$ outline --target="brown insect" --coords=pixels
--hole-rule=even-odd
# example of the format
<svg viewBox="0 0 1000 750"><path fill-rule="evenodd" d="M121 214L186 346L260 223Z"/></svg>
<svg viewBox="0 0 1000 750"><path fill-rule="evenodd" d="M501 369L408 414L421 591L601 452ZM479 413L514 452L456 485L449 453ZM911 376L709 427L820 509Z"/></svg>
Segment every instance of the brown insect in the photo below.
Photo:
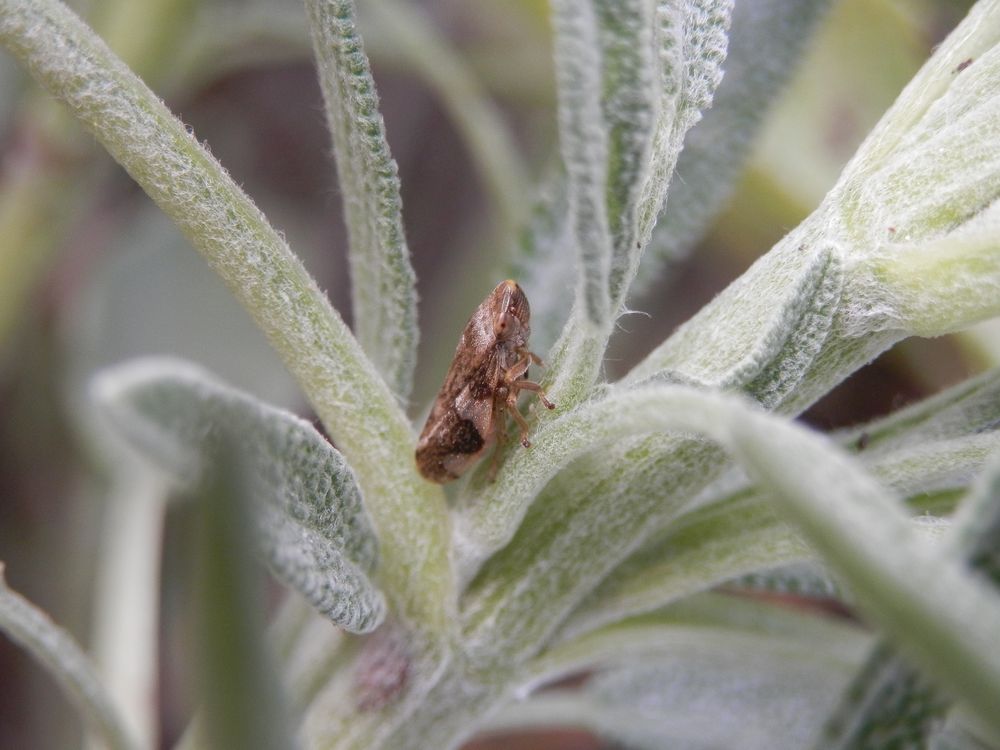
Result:
<svg viewBox="0 0 1000 750"><path fill-rule="evenodd" d="M495 443L506 438L506 413L510 414L520 427L520 442L525 447L531 447L527 438L528 424L517 408L517 397L521 390L535 391L546 408L555 408L539 385L526 379L530 363L542 365L540 358L526 348L530 330L530 312L528 300L516 282L506 279L498 285L475 311L463 331L451 365L419 439L416 451L416 463L422 475L431 481L443 483L456 479Z"/></svg>

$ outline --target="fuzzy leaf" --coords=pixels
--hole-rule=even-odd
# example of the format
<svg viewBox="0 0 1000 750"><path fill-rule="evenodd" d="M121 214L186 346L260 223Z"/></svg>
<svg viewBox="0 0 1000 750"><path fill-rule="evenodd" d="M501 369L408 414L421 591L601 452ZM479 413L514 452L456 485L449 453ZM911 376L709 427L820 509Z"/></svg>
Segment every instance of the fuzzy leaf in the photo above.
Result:
<svg viewBox="0 0 1000 750"><path fill-rule="evenodd" d="M711 107L687 134L675 168L677 178L671 182L669 200L659 217L650 243L639 269L633 294L641 294L659 275L665 262L682 255L699 239L715 215L724 205L732 193L735 182L770 104L782 90L829 0L764 0L756 2L737 2L734 7L724 76L715 94Z"/></svg>
<svg viewBox="0 0 1000 750"><path fill-rule="evenodd" d="M572 280L568 280L567 270L574 251L570 224L567 181L560 162L543 180L531 216L521 235L516 251L513 255L507 276L518 280L531 303L532 347L539 351L548 351L559 335L568 318L573 298Z"/></svg>
<svg viewBox="0 0 1000 750"><path fill-rule="evenodd" d="M355 632L369 632L385 617L385 600L367 577L377 563L377 543L352 471L340 455L310 424L287 412L263 405L252 397L221 384L196 366L172 360L142 360L104 372L95 385L95 394L114 425L136 444L148 457L174 475L188 489L194 489L211 471L220 444L229 440L239 451L242 465L249 474L245 485L252 499L262 554L276 576L301 592L321 612L342 627Z"/></svg>
<svg viewBox="0 0 1000 750"><path fill-rule="evenodd" d="M715 596L602 630L540 658L539 665L549 667L552 676L585 670L598 672L580 691L546 691L511 709L499 720L506 724L574 725L588 728L631 747L649 748L678 747L803 747L812 737L825 709L831 705L865 652L868 638L858 630L835 622L744 599ZM564 702L563 709L551 713L553 696Z"/></svg>
<svg viewBox="0 0 1000 750"><path fill-rule="evenodd" d="M370 66L355 24L354 0L309 0L308 7L313 44L332 137L350 242L350 262L353 300L354 327L362 347L380 370L401 403L405 404L411 389L418 337L416 282L404 234L396 163L391 157Z"/></svg>
<svg viewBox="0 0 1000 750"><path fill-rule="evenodd" d="M601 33L598 9L592 0L554 0L552 7L555 42L555 68L558 98L560 148L567 175L571 224L578 255L579 299L587 320L597 328L605 327L609 314L608 280L610 272L611 226L606 199L610 153L602 103L602 84Z"/></svg>
<svg viewBox="0 0 1000 750"><path fill-rule="evenodd" d="M674 378L681 377L710 387L743 390L769 408L779 407L814 364L829 336L844 282L841 257L836 249L823 247L814 251L785 245L766 255L629 373L624 382L632 384L668 373Z"/></svg>
<svg viewBox="0 0 1000 750"><path fill-rule="evenodd" d="M110 750L136 750L140 746L131 738L98 676L97 671L85 653L67 632L53 623L47 615L26 599L9 588L4 578L3 564L0 562L0 629L34 656L50 673L78 709L90 732Z"/></svg>
<svg viewBox="0 0 1000 750"><path fill-rule="evenodd" d="M896 329L928 336L939 335L1000 313L996 291L1000 265L996 239L1000 236L1000 161L995 147L1000 138L1000 42L1000 4L995 0L980 0L917 74L851 160L827 201L831 221L842 222L856 265L845 326L856 335Z"/></svg>
<svg viewBox="0 0 1000 750"><path fill-rule="evenodd" d="M422 634L440 633L449 617L448 606L452 584L446 548L447 520L443 492L420 476L413 462L397 460L413 449L413 428L401 407L334 309L279 234L204 147L143 83L136 78L92 31L59 0L0 0L0 42L35 78L44 89L64 103L177 225L244 305L297 380L341 452L348 457L366 494L367 507L384 546L379 579L403 620ZM411 585L416 570L426 585Z"/></svg>
<svg viewBox="0 0 1000 750"><path fill-rule="evenodd" d="M863 668L855 677L837 709L829 718L817 748L850 748L862 746L876 736L884 744L892 741L911 744L925 744L932 730L934 722L951 703L945 696L887 642L881 642L876 647ZM973 570L986 576L996 585L1000 585L1000 566L997 562L997 551L1000 538L1000 461L995 456L957 513L949 540L950 551Z"/></svg>
<svg viewBox="0 0 1000 750"><path fill-rule="evenodd" d="M639 213L644 184L654 159L655 127L660 107L659 97L664 87L662 81L657 87L656 30L653 5L647 0L628 0L624 2L599 2L595 2L602 56L602 113L607 135L608 170L605 191L611 242L611 257L608 281L609 313L613 318L635 271L639 255ZM673 118L668 115L664 118L673 126ZM678 56L687 61L684 49Z"/></svg>
<svg viewBox="0 0 1000 750"><path fill-rule="evenodd" d="M822 437L782 419L748 407L741 400L675 386L646 386L587 405L561 428L579 419L576 435L564 435L565 442L605 442L627 425L632 433L663 429L703 433L727 446L758 482L773 494L777 506L800 529L836 573L849 584L860 608L885 628L887 633L933 676L962 699L984 724L1000 735L1000 722L990 707L1000 701L1000 657L994 658L988 645L1000 624L1000 599L953 560L923 542L910 528L902 506L849 458ZM486 653L491 637L502 644L501 631L513 624L489 605L477 611L469 624L469 634ZM561 617L578 591L570 581L557 582L538 616ZM503 603L514 616L524 613L518 598L537 595L539 589L523 585L518 596ZM513 635L515 642L526 635L523 629ZM614 508L620 516L627 509Z"/></svg>
<svg viewBox="0 0 1000 750"><path fill-rule="evenodd" d="M637 239L622 289L613 289L619 302L623 301L637 270L639 254L648 244L658 217L667 198L667 191L687 132L712 104L715 91L722 79L722 64L727 55L728 31L733 5L732 0L658 0L656 10L656 45L659 61L658 87L660 98L655 128L651 168L644 183L639 207Z"/></svg>
<svg viewBox="0 0 1000 750"><path fill-rule="evenodd" d="M563 636L665 604L682 595L714 585L741 573L773 567L774 563L796 561L812 555L789 527L776 516L765 493L736 477L692 501L605 578L563 628ZM882 419L837 434L840 445L859 451L859 459L884 483L911 500L914 508L930 494L964 491L992 452L1000 448L1000 370L990 371ZM603 496L605 505L628 508L637 501L626 487L620 494ZM666 486L677 467L669 462L648 480L649 487ZM828 593L831 582L827 579L813 577L812 582Z"/></svg>

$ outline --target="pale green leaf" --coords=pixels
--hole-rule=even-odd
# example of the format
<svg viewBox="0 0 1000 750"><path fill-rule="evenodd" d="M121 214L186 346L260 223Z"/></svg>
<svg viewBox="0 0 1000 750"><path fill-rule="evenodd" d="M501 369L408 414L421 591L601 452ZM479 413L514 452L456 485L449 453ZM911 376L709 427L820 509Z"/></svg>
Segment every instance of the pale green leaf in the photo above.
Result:
<svg viewBox="0 0 1000 750"><path fill-rule="evenodd" d="M769 408L779 407L792 392L823 350L831 333L834 314L840 302L844 279L841 255L833 248L810 249L783 245L762 258L628 374L624 383L636 383L667 371L675 378L679 376L712 387L743 390Z"/></svg>
<svg viewBox="0 0 1000 750"><path fill-rule="evenodd" d="M307 5L316 59L334 148L350 244L349 254L353 299L354 327L360 343L387 381L401 403L405 404L411 390L418 338L415 279L404 235L396 164L390 154L370 67L356 23L353 0L308 0Z"/></svg>
<svg viewBox="0 0 1000 750"><path fill-rule="evenodd" d="M781 92L829 0L759 0L755 2L736 2L733 10L724 77L716 92L711 106L686 136L676 166L666 207L657 220L654 232L639 269L633 293L641 294L660 274L665 263L686 253L700 237L731 195L737 178L771 103Z"/></svg>
<svg viewBox="0 0 1000 750"><path fill-rule="evenodd" d="M655 126L650 170L644 181L638 212L637 239L623 287L616 290L616 300L622 303L637 270L639 254L648 245L653 229L667 199L667 192L686 134L712 104L714 94L723 76L722 65L727 53L728 31L733 5L732 0L659 0L656 4L656 35L655 44L658 55L658 80L659 104Z"/></svg>
<svg viewBox="0 0 1000 750"><path fill-rule="evenodd" d="M895 742L913 745L925 743L934 726L932 722L939 718L951 702L886 641L876 647L863 668L855 677L837 709L828 720L817 748L852 748L861 746L877 737L881 743ZM1000 461L995 459L981 475L957 514L949 541L950 551L973 570L988 577L996 584L1000 583L1000 567L997 563L998 537L1000 533Z"/></svg>
<svg viewBox="0 0 1000 750"><path fill-rule="evenodd" d="M3 566L0 562L0 629L29 652L45 667L78 709L90 732L110 750L136 750L139 746L127 731L88 657L68 633L51 621L47 615L26 599L8 587L3 575Z"/></svg>
<svg viewBox="0 0 1000 750"><path fill-rule="evenodd" d="M804 560L813 554L774 512L766 494L735 475L693 499L603 580L563 628L564 635L666 604L676 598L745 573L769 569L762 575L774 585L782 585L782 570L770 570L777 564ZM990 455L1000 447L1000 371L993 370L879 420L839 433L836 438L847 448L859 451L859 459L884 483L911 500L911 507L924 507L928 496L964 491ZM603 504L615 507L631 506L654 488L666 488L678 469L669 459L643 484L602 495ZM833 582L814 569L816 575L801 583L829 593ZM620 473L612 460L603 470L613 476Z"/></svg>
<svg viewBox="0 0 1000 750"><path fill-rule="evenodd" d="M574 426L574 434L560 433L564 445L536 451L542 460L554 458L553 452L609 440L627 425L631 432L671 430L705 433L728 447L761 485L773 493L777 507L792 520L822 557L850 587L860 608L885 628L890 637L999 735L996 716L990 707L1000 701L1000 657L992 658L989 645L1000 623L1000 601L985 585L946 555L926 544L910 527L902 505L854 462L823 438L787 421L747 407L742 400L676 386L645 386L584 406L578 414L552 422L550 428ZM497 610L488 597L470 622L469 634L483 649L509 627L514 628L513 641L538 642ZM547 600L532 600L532 618L561 618L582 592L552 567L546 574L556 579L555 586L546 588ZM503 604L515 617L525 615L517 598L538 596L542 589L537 585L524 587L518 597ZM616 515L626 516L631 509L615 508Z"/></svg>
<svg viewBox="0 0 1000 750"><path fill-rule="evenodd" d="M709 597L610 628L565 645L537 661L553 676L596 670L596 675L580 690L543 691L522 704L513 706L493 724L585 727L632 747L652 748L675 747L804 747L865 652L868 638L856 628L786 609L732 597ZM564 712L549 702L552 697L567 701ZM582 711L571 713L574 700Z"/></svg>
<svg viewBox="0 0 1000 750"><path fill-rule="evenodd" d="M211 473L220 444L231 441L247 474L245 485L253 504L258 537L265 561L277 576L300 592L321 612L343 628L364 633L378 626L385 614L385 600L368 578L377 561L377 543L353 474L341 455L307 422L221 384L199 368L172 360L142 360L105 372L95 385L95 394L111 420L144 453L192 490Z"/></svg>
<svg viewBox="0 0 1000 750"><path fill-rule="evenodd" d="M447 524L443 492L420 477L413 462L398 460L414 446L413 427L386 385L328 301L280 236L207 150L71 11L57 0L1 0L0 42L32 73L42 87L65 104L178 226L239 298L302 387L339 449L349 458L366 495L367 507L386 549L380 568L382 584L404 620L423 632L440 632L445 627L451 583L445 542ZM419 570L425 585L411 586L413 572Z"/></svg>
<svg viewBox="0 0 1000 750"><path fill-rule="evenodd" d="M578 257L578 304L582 305L581 312L592 325L602 329L607 323L610 309L608 287L611 264L611 221L606 203L610 152L602 104L603 87L600 20L596 4L590 0L555 0L552 4L558 101L560 146L569 186L570 223Z"/></svg>

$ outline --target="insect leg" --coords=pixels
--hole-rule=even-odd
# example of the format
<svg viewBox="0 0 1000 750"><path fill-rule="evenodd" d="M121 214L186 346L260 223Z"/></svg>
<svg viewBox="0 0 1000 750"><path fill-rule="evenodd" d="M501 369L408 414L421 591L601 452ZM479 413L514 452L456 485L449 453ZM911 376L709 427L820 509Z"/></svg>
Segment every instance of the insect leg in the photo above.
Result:
<svg viewBox="0 0 1000 750"><path fill-rule="evenodd" d="M537 393L539 399L550 410L555 408L555 404L548 400L544 390L539 384L531 381L523 380L517 380L510 384L512 391L527 390Z"/></svg>
<svg viewBox="0 0 1000 750"><path fill-rule="evenodd" d="M520 353L520 358L504 372L504 381L511 385L526 374L531 360L527 352Z"/></svg>
<svg viewBox="0 0 1000 750"><path fill-rule="evenodd" d="M528 441L527 436L529 429L529 425L517 408L517 389L512 387L506 401L506 408L519 426L520 430L520 442L526 448L530 448L530 441ZM518 381L519 384L525 381Z"/></svg>
<svg viewBox="0 0 1000 750"><path fill-rule="evenodd" d="M526 357L534 364L539 366L544 367L544 363L538 355L526 349L522 348L516 351L522 357Z"/></svg>

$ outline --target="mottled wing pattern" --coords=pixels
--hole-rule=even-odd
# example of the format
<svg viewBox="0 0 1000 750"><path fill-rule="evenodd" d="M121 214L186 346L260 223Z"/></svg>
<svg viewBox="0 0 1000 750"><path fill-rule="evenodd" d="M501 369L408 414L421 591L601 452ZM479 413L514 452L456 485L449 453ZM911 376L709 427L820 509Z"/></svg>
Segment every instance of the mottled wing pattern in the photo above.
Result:
<svg viewBox="0 0 1000 750"><path fill-rule="evenodd" d="M416 460L424 475L435 481L444 482L455 479L493 444L496 432L497 413L496 396L503 374L500 353L495 346L468 347L466 341L473 338L464 334L454 359L419 440L416 453ZM466 334L477 322L474 318L467 327Z"/></svg>

